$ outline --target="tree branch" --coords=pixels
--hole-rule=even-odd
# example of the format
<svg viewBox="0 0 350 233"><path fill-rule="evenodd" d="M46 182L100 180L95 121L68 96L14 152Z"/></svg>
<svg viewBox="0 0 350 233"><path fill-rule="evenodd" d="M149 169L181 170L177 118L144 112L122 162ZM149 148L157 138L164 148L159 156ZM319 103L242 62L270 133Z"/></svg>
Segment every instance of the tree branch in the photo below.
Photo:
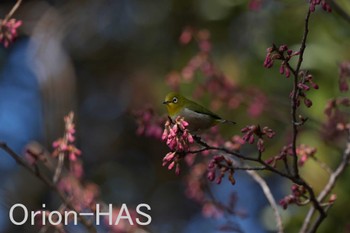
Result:
<svg viewBox="0 0 350 233"><path fill-rule="evenodd" d="M13 15L19 7L21 4L22 0L18 0L14 6L13 6L11 10L6 16L4 19L4 21L8 21Z"/></svg>
<svg viewBox="0 0 350 233"><path fill-rule="evenodd" d="M298 164L298 157L296 152L298 131L297 116L298 101L299 95L299 90L298 85L300 68L303 61L303 57L306 46L306 42L309 30L309 21L311 13L310 8L308 11L305 19L304 32L302 39L301 46L299 52L300 52L298 62L295 70L292 71L294 77L293 88L293 93L291 101L291 110L293 131L292 138L293 163L294 176L298 178L299 177Z"/></svg>

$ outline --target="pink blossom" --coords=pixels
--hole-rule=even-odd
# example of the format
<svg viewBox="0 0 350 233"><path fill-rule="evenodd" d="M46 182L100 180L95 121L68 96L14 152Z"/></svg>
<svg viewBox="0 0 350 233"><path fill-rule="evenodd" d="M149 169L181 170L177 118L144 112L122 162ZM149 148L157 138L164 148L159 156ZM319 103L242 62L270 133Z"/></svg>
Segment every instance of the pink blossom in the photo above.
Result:
<svg viewBox="0 0 350 233"><path fill-rule="evenodd" d="M279 70L280 74L284 74L285 70L285 64L281 63L283 64L281 65Z"/></svg>
<svg viewBox="0 0 350 233"><path fill-rule="evenodd" d="M304 102L305 106L309 108L310 107L311 107L313 103L312 102L310 99L306 98L304 98Z"/></svg>
<svg viewBox="0 0 350 233"><path fill-rule="evenodd" d="M289 205L295 203L295 204L300 205L304 202L302 201L306 192L306 188L305 190L304 186L301 186L294 184L291 186L292 194L285 196L282 200L281 199L279 203L285 210L288 206Z"/></svg>
<svg viewBox="0 0 350 233"><path fill-rule="evenodd" d="M269 68L271 68L273 65L273 61L271 57L271 53L267 53L266 58L265 56L264 67Z"/></svg>
<svg viewBox="0 0 350 233"><path fill-rule="evenodd" d="M266 95L259 91L255 90L253 90L253 96L254 96L249 104L248 110L247 110L249 115L254 118L256 118L260 116L266 107L266 105L268 102Z"/></svg>
<svg viewBox="0 0 350 233"><path fill-rule="evenodd" d="M208 172L207 177L209 181L214 181L214 179L217 184L220 184L222 182L222 178L227 174L228 174L228 178L230 182L231 182L233 186L235 184L235 180L233 177L234 173L234 169L233 164L231 160L222 155L217 155L212 158L208 164ZM215 174L218 173L218 176Z"/></svg>
<svg viewBox="0 0 350 233"><path fill-rule="evenodd" d="M215 170L210 170L207 175L208 180L210 181L214 181L215 177L216 177L215 172Z"/></svg>
<svg viewBox="0 0 350 233"><path fill-rule="evenodd" d="M189 149L190 145L194 143L194 141L193 137L186 127L188 126L188 122L186 122L183 118L179 117L177 117L173 123L167 122L165 124L165 128L163 132L162 139L167 142L166 143L171 150L180 151L185 151Z"/></svg>
<svg viewBox="0 0 350 233"><path fill-rule="evenodd" d="M290 70L287 66L285 69L285 74L286 78L289 78L290 76Z"/></svg>
<svg viewBox="0 0 350 233"><path fill-rule="evenodd" d="M323 10L329 12L329 13L332 12L332 8L331 7L326 1L327 0L310 0L310 11L313 12L315 11L316 5L320 5L321 4Z"/></svg>
<svg viewBox="0 0 350 233"><path fill-rule="evenodd" d="M172 170L172 167L173 169L175 165L175 161L172 161L168 166L168 170Z"/></svg>
<svg viewBox="0 0 350 233"><path fill-rule="evenodd" d="M53 142L52 146L53 146L54 150L52 154L53 157L57 157L58 155L62 153L68 157L70 161L76 161L77 157L81 155L81 151L77 148L76 148L74 144L75 138L74 134L75 132L75 126L73 122L74 116L73 112L71 112L64 118L65 124L65 132L63 138L60 138Z"/></svg>
<svg viewBox="0 0 350 233"><path fill-rule="evenodd" d="M253 11L257 11L261 9L262 1L263 0L250 0L249 3L248 8Z"/></svg>
<svg viewBox="0 0 350 233"><path fill-rule="evenodd" d="M260 152L261 152L265 151L264 142L262 138L259 138L257 143L257 147Z"/></svg>
<svg viewBox="0 0 350 233"><path fill-rule="evenodd" d="M207 202L206 204L205 202L202 208L202 213L205 217L210 218L215 217L213 218L218 218L222 216L223 214L223 210L219 209L218 206L211 202Z"/></svg>
<svg viewBox="0 0 350 233"><path fill-rule="evenodd" d="M305 163L309 158L314 156L317 151L316 148L303 144L302 144L297 147L296 152L299 158L298 162L300 166L303 166Z"/></svg>
<svg viewBox="0 0 350 233"><path fill-rule="evenodd" d="M239 151L241 147L245 142L239 135L234 135L231 139L231 140L225 142L224 146L230 150L235 151Z"/></svg>
<svg viewBox="0 0 350 233"><path fill-rule="evenodd" d="M303 83L298 83L298 88L302 90L307 91L311 88L310 87Z"/></svg>
<svg viewBox="0 0 350 233"><path fill-rule="evenodd" d="M240 130L242 131L240 132L245 133L242 138L244 141L249 143L250 144L254 143L254 134L257 128L255 125L251 125L253 126L247 126L244 128Z"/></svg>
<svg viewBox="0 0 350 233"><path fill-rule="evenodd" d="M164 135L164 131L163 131L161 126L164 121L163 118L155 115L153 109L149 107L144 108L146 109L142 109L138 111L134 111L133 113L137 121L137 128L136 133L139 135L144 135L150 137L156 138L157 139L161 139Z"/></svg>
<svg viewBox="0 0 350 233"><path fill-rule="evenodd" d="M13 19L5 20L7 19L3 20L0 20L0 43L4 43L3 44L6 49L11 43L13 43L17 36L17 29L22 25L22 21L20 20Z"/></svg>
<svg viewBox="0 0 350 233"><path fill-rule="evenodd" d="M194 31L191 27L186 27L182 32L180 36L179 40L181 44L187 44L192 40Z"/></svg>
<svg viewBox="0 0 350 233"><path fill-rule="evenodd" d="M262 134L267 136L268 138L272 138L275 134L275 132L271 129L265 126L264 128L263 126L262 133Z"/></svg>

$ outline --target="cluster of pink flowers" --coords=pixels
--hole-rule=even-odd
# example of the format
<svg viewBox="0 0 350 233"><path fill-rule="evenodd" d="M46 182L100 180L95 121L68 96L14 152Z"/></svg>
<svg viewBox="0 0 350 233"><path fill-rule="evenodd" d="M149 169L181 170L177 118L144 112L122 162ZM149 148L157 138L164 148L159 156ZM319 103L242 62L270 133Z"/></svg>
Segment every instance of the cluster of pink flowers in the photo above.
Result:
<svg viewBox="0 0 350 233"><path fill-rule="evenodd" d="M22 25L22 21L21 20L17 20L12 18L13 19L6 20L8 19L1 20L0 18L0 43L2 43L6 49L10 44L13 43L17 36L17 29Z"/></svg>
<svg viewBox="0 0 350 233"><path fill-rule="evenodd" d="M325 108L324 112L327 118L326 121L323 126L323 137L328 140L337 140L338 138L344 130L346 130L350 129L350 125L349 118L348 109L344 110L342 109L350 107L350 99L347 97L342 97L340 98L335 98L328 101Z"/></svg>
<svg viewBox="0 0 350 233"><path fill-rule="evenodd" d="M303 99L303 103L304 103L307 108L308 106L308 108L312 106L312 101L306 96L306 92L310 90L310 86L316 90L320 89L319 88L319 86L312 80L313 78L314 77L310 74L305 74L302 70L299 74L301 77L298 84L298 93L297 106L300 106L300 99ZM294 92L291 92L290 97L292 97L293 93Z"/></svg>
<svg viewBox="0 0 350 233"><path fill-rule="evenodd" d="M310 11L313 12L315 11L316 5L321 5L323 10L324 10L330 13L331 11L332 13L332 9L331 7L327 2L326 0L310 0Z"/></svg>
<svg viewBox="0 0 350 233"><path fill-rule="evenodd" d="M215 155L211 160L208 165L208 174L207 176L208 180L213 181L216 179L216 183L219 184L222 182L222 178L224 177L226 173L228 174L228 178L232 185L236 184L235 183L235 180L233 176L235 171L234 170L233 164L232 160L229 159L222 155ZM218 174L217 176L217 171L219 171Z"/></svg>
<svg viewBox="0 0 350 233"><path fill-rule="evenodd" d="M172 170L175 166L175 174L179 175L180 173L180 168L179 161L182 157L179 153L172 151L174 152L168 152L165 156L162 161L162 166L164 166L168 165L168 170Z"/></svg>
<svg viewBox="0 0 350 233"><path fill-rule="evenodd" d="M230 140L225 141L224 144L225 148L226 148L233 151L240 151L241 147L245 142L242 138L241 136L235 135L233 136L232 136Z"/></svg>
<svg viewBox="0 0 350 233"><path fill-rule="evenodd" d="M190 146L194 143L194 139L191 133L187 130L188 123L181 117L177 117L174 122L169 119L165 124L165 128L162 135L162 140L165 141L168 146L171 150L171 152L167 153L163 160L163 166L168 165L168 169L171 170L175 167L175 173L178 174L180 173L179 159L183 158L184 153L189 150Z"/></svg>
<svg viewBox="0 0 350 233"><path fill-rule="evenodd" d="M282 45L278 47L273 44L273 46L268 48L266 57L263 65L267 68L271 68L274 64L274 60L282 60L280 67L279 72L284 75L288 78L290 77L292 71L290 65L289 67L289 62L291 58L300 54L299 50L295 52L293 50L289 49L287 45ZM297 106L300 106L300 99L302 99L306 107L312 107L312 101L306 96L306 92L310 90L310 86L315 89L319 89L319 87L313 80L313 76L305 72L302 71L298 73L298 93ZM290 94L290 97L294 96L293 90Z"/></svg>
<svg viewBox="0 0 350 233"><path fill-rule="evenodd" d="M304 186L300 186L295 184L293 184L291 188L292 192L293 193L283 198L279 203L283 208L283 209L287 209L288 205L292 204L294 203L298 205L302 205L304 197L305 193L306 195L306 190Z"/></svg>
<svg viewBox="0 0 350 233"><path fill-rule="evenodd" d="M248 90L247 96L252 96L252 99L249 106L248 105L247 113L248 113L250 117L256 118L260 116L265 109L266 111L266 107L268 103L268 99L266 95L262 92L256 89L250 89L252 90Z"/></svg>
<svg viewBox="0 0 350 233"><path fill-rule="evenodd" d="M268 138L272 138L275 134L275 132L271 129L267 127L266 126L261 129L262 128L258 125L250 125L245 127L240 131L245 134L243 135L242 140L250 144L253 144L255 140L255 136L259 137L258 138L257 145L258 150L261 152L263 152L265 150L264 141L263 137L265 136Z"/></svg>
<svg viewBox="0 0 350 233"><path fill-rule="evenodd" d="M304 74L304 72L300 72L299 76L300 75L303 76L304 81L303 82L299 82L298 84L298 88L302 90L308 91L310 88L310 86L315 89L319 89L318 83L317 85L313 80L313 76L310 74Z"/></svg>
<svg viewBox="0 0 350 233"><path fill-rule="evenodd" d="M72 161L76 161L77 157L81 155L81 151L77 148L75 146L73 143L75 142L75 135L74 137L75 131L75 126L73 122L74 116L73 112L71 112L64 118L65 126L65 133L63 138L59 138L59 139L53 142L53 146L54 150L52 154L53 157L57 157L60 153L65 153L63 154L68 155L69 160Z"/></svg>
<svg viewBox="0 0 350 233"><path fill-rule="evenodd" d="M308 159L314 157L314 156L317 151L317 149L313 147L304 144L300 144L296 149L297 157L298 155L299 159L298 162L299 166L303 166Z"/></svg>
<svg viewBox="0 0 350 233"><path fill-rule="evenodd" d="M303 166L308 159L314 157L314 156L317 151L317 149L308 145L302 144L301 144L296 147L296 153L298 157L299 158L298 163L299 166ZM276 167L276 162L279 161L286 159L287 156L293 156L293 153L292 144L288 144L282 148L279 154L264 161L274 167Z"/></svg>
<svg viewBox="0 0 350 233"><path fill-rule="evenodd" d="M289 50L287 45L282 45L278 47L274 44L272 46L267 49L267 54L265 58L264 65L264 67L269 68L273 66L275 60L281 60L282 62L279 71L280 73L285 75L288 79L290 76L291 72L288 65L291 58L300 54L299 50L295 52L294 51L290 49Z"/></svg>
<svg viewBox="0 0 350 233"><path fill-rule="evenodd" d="M348 81L348 80L350 77L350 62L348 61L343 61L339 66L339 87L340 91L345 92L349 90Z"/></svg>
<svg viewBox="0 0 350 233"><path fill-rule="evenodd" d="M137 131L136 130L137 135L143 135L148 137L152 137L158 139L160 139L162 135L162 129L161 125L162 125L164 121L162 117L160 117L156 116L153 109L149 107L146 108L141 110L133 112L134 115L137 120L137 126L138 124Z"/></svg>
<svg viewBox="0 0 350 233"><path fill-rule="evenodd" d="M172 151L181 152L187 151L192 143L194 143L194 139L192 135L188 130L186 127L188 126L188 122L185 121L184 118L180 116L176 118L174 122L171 122L169 119L165 124L165 128L162 135L162 140L165 141L168 146Z"/></svg>
<svg viewBox="0 0 350 233"><path fill-rule="evenodd" d="M293 155L292 144L287 144L289 145L283 146L283 147L278 155L275 156L270 158L265 161L268 165L269 164L274 167L276 166L276 162L282 160L284 160L289 154L291 157L292 153Z"/></svg>
<svg viewBox="0 0 350 233"><path fill-rule="evenodd" d="M191 58L187 64L180 73L176 72L171 72L167 78L167 82L173 89L177 89L180 82L182 78L185 82L189 82L193 80L196 72L200 71L208 76L212 75L214 71L213 65L209 59L209 55L212 47L210 39L210 33L207 29L197 30L191 27L186 27L182 32L179 38L179 42L183 45L186 45L195 40L198 46L199 51L196 55Z"/></svg>

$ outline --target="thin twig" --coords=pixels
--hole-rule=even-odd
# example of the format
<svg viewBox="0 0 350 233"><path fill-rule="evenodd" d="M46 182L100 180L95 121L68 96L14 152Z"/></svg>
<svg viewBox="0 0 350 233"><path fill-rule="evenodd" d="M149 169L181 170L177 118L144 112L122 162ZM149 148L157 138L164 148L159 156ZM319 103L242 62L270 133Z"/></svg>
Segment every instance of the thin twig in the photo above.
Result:
<svg viewBox="0 0 350 233"><path fill-rule="evenodd" d="M264 161L258 158L252 157L247 157L243 155L236 151L232 151L224 147L220 147L212 146L208 144L199 137L198 136L194 136L195 141L202 146L203 146L202 151L211 150L215 150L223 152L227 154L236 157L234 158L239 158L246 161L251 161L256 162L264 166L265 166L266 170L268 170L278 174L279 175L287 178L289 179L293 178L291 176L282 172L268 164Z"/></svg>
<svg viewBox="0 0 350 233"><path fill-rule="evenodd" d="M53 183L55 183L56 184L59 180L61 176L62 172L62 167L63 169L65 155L64 152L60 152L58 156L58 163L56 168L55 171L53 179Z"/></svg>
<svg viewBox="0 0 350 233"><path fill-rule="evenodd" d="M13 6L11 10L6 16L4 19L4 21L8 21L13 15L19 7L22 1L23 0L18 0L14 6Z"/></svg>

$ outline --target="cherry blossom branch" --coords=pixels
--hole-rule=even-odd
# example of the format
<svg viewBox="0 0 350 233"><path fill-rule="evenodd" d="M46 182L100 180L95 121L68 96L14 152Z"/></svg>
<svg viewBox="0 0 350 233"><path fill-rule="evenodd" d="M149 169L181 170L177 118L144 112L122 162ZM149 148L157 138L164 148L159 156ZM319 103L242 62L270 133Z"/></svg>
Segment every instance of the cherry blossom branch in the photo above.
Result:
<svg viewBox="0 0 350 233"><path fill-rule="evenodd" d="M21 4L22 0L18 0L7 15L6 15L4 19L0 19L0 43L2 43L6 49L11 44L12 44L17 37L18 36L17 29L22 25L22 21L11 18Z"/></svg>
<svg viewBox="0 0 350 233"><path fill-rule="evenodd" d="M304 32L299 53L299 59L295 70L292 71L294 78L293 89L293 93L291 101L291 110L293 131L292 136L292 141L293 161L293 165L294 175L297 179L299 177L298 164L298 157L296 151L297 143L298 129L297 110L298 106L299 90L298 85L299 81L298 76L299 78L299 73L303 60L303 56L306 46L306 42L309 30L309 21L311 13L310 9L309 8L305 19Z"/></svg>
<svg viewBox="0 0 350 233"><path fill-rule="evenodd" d="M305 51L307 38L309 31L309 22L311 14L311 10L309 8L305 18L304 29L301 45L299 52L299 58L296 67L295 71L293 71L294 80L293 93L291 105L292 109L291 113L292 115L292 121L293 129L292 140L293 162L294 176L297 181L296 183L304 186L308 192L310 196L310 200L313 204L313 208L317 209L320 214L320 223L326 216L324 209L320 205L319 201L316 197L314 191L311 186L307 184L305 180L304 180L299 176L298 165L298 158L296 150L297 144L298 129L299 125L297 122L297 114L298 102L299 92L300 88L298 87L299 79L298 79L301 66L303 60L303 56Z"/></svg>
<svg viewBox="0 0 350 233"><path fill-rule="evenodd" d="M268 49L268 53L264 63L265 68L270 68L273 64L273 60L277 59L283 61L280 70L280 74L285 74L287 78L290 76L290 71L293 75L293 88L291 94L291 107L292 129L291 153L293 157L292 165L293 171L292 178L285 160L285 166L290 179L292 181L297 184L305 187L310 196L310 200L315 208L319 211L321 216L325 218L325 212L316 198L313 188L299 175L297 147L298 128L305 123L306 119L298 120L297 111L300 103L299 100L300 97L304 98L304 102L307 107L311 107L312 103L311 100L307 99L303 91L309 90L309 86L305 85L307 81L314 89L318 89L318 85L312 81L312 76L304 72L301 72L301 67L306 46L307 37L309 32L309 22L311 14L314 9L314 5L308 9L308 11L305 18L304 31L299 51L294 53L292 50L288 50L287 46L283 45L278 48L274 45ZM300 55L295 69L289 64L289 60L295 55Z"/></svg>
<svg viewBox="0 0 350 233"><path fill-rule="evenodd" d="M58 163L54 173L53 182L56 183L59 181L62 171L64 165L65 153L67 151L63 150L59 150L58 153ZM64 136L62 139L61 143L64 145L68 145L69 143L69 139L70 135L69 130L70 132L69 126L70 128L70 124L66 124L65 129L66 127ZM72 119L74 118L74 114L72 112L71 115Z"/></svg>
<svg viewBox="0 0 350 233"><path fill-rule="evenodd" d="M328 182L318 196L317 199L320 203L324 201L324 200L330 193L334 187L336 182L340 175L342 175L349 164L350 158L350 130L348 133L348 137L347 141L346 148L343 153L342 159L339 164L337 168L330 176ZM315 212L315 208L311 207L304 221L302 228L301 228L300 232L307 232L308 229L310 225L312 217L313 217ZM325 216L319 215L315 222L312 226L308 232L316 232L317 229L321 223Z"/></svg>
<svg viewBox="0 0 350 233"><path fill-rule="evenodd" d="M222 147L220 147L210 146L199 137L195 135L194 139L197 143L201 145L208 150L215 150L220 151L226 154L242 159L246 161L252 161L260 164L264 166L266 170L270 171L279 175L287 178L293 182L294 183L305 187L309 194L309 198L315 208L319 211L321 215L325 216L324 210L323 209L318 201L316 197L313 189L305 180L300 177L296 177L283 172L275 168L267 163L263 160L262 161L261 156L258 156L258 158L251 157L247 157L237 152L229 150L229 149Z"/></svg>
<svg viewBox="0 0 350 233"><path fill-rule="evenodd" d="M234 151L232 151L224 147L220 147L212 146L208 144L199 137L198 136L194 136L195 141L199 144L203 146L202 150L214 150L223 152L226 154L242 159L246 161L252 161L260 164L263 165L264 169L276 173L281 176L285 177L289 179L294 179L293 177L287 174L280 171L267 163L258 156L258 158L252 157L247 157L243 155L238 152Z"/></svg>
<svg viewBox="0 0 350 233"><path fill-rule="evenodd" d="M58 162L53 179L53 183L57 183L59 181L62 171L63 166L64 164L64 160L65 156L63 152L60 152L58 156Z"/></svg>
<svg viewBox="0 0 350 233"><path fill-rule="evenodd" d="M0 142L0 148L4 151L15 160L17 164L23 167L35 176L51 189L56 193L64 204L70 209L78 213L78 212L75 208L71 202L58 188L53 182L41 173L38 166L34 163L33 166L32 166L25 161L22 157L12 150L6 143L2 142ZM77 215L80 221L90 233L97 233L96 229L90 221L79 215Z"/></svg>
<svg viewBox="0 0 350 233"><path fill-rule="evenodd" d="M209 145L205 142L198 136L194 136L194 140L199 144L203 146L201 149L193 151L189 151L186 153L194 153L203 152L206 150L219 150L227 154L232 155L241 159L240 162L232 158L229 163L224 164L220 163L220 166L232 171L239 170L244 170L259 184L263 191L272 209L273 209L276 221L276 225L279 233L283 233L283 226L281 217L275 200L272 194L270 189L265 181L255 170L266 170L271 169L276 170L270 166L262 160L262 153L260 150L257 158L252 158L246 157L237 152L229 150L225 148L214 147ZM244 163L245 160L250 160L261 164L264 166L256 167L252 167ZM230 181L234 183L234 179L231 177ZM215 159L215 157L213 161L222 159ZM278 170L275 171L279 172Z"/></svg>

